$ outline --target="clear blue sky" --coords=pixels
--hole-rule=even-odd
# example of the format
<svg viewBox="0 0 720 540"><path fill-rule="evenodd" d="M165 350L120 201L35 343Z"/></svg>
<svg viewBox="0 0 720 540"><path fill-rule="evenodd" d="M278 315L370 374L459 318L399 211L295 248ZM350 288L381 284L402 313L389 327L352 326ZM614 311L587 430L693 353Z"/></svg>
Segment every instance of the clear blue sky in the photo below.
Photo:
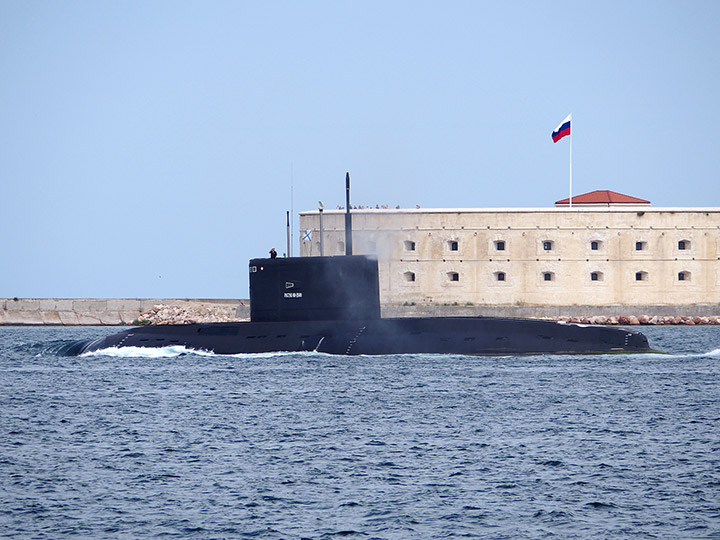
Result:
<svg viewBox="0 0 720 540"><path fill-rule="evenodd" d="M568 194L568 138L553 145L549 134L569 113L573 114L573 193L609 189L651 200L653 206L720 206L720 1L503 2L477 1L248 2L238 1L0 1L0 194L3 236L0 297L173 297L238 298L247 297L247 259L265 255L272 245L285 252L285 212L291 208L290 185L293 178L295 212L344 204L344 174L351 172L354 204L435 207L548 207ZM295 217L295 254L299 236Z"/></svg>

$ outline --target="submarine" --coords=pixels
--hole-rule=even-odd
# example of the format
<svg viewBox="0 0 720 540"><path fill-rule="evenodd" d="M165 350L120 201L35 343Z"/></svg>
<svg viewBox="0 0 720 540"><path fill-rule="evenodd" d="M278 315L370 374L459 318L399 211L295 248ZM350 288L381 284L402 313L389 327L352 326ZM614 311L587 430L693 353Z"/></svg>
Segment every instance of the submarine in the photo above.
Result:
<svg viewBox="0 0 720 540"><path fill-rule="evenodd" d="M482 355L548 354L601 354L621 352L651 352L647 338L640 332L619 327L594 326L532 319L493 317L412 317L386 318L381 316L377 258L352 254L352 223L350 209L349 178L346 174L347 200L345 218L346 254L339 256L260 258L250 260L248 267L250 294L250 322L209 323L134 327L112 335L78 345L75 350L80 354L116 347L153 347L182 346L188 349L223 354L315 351L319 353L346 355L441 354Z"/></svg>

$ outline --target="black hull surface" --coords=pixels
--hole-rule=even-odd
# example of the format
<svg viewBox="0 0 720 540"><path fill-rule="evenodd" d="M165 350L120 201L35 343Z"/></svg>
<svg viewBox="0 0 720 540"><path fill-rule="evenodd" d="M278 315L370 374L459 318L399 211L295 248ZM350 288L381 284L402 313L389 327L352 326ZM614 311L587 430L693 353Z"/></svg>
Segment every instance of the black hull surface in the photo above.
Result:
<svg viewBox="0 0 720 540"><path fill-rule="evenodd" d="M155 347L178 346L222 354L312 351L331 354L354 355L409 354L415 353L476 355L597 353L626 352L646 352L650 350L647 339L643 334L625 328L565 324L546 321L500 318L397 318L345 321L299 321L220 323L135 327L89 343L82 347L81 354L113 347Z"/></svg>

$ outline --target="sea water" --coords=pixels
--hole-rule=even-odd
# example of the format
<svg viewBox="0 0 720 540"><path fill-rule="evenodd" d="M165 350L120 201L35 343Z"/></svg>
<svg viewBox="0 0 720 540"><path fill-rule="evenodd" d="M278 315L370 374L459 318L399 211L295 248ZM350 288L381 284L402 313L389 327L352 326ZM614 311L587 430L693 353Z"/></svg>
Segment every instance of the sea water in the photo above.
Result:
<svg viewBox="0 0 720 540"><path fill-rule="evenodd" d="M115 350L77 357L61 355L62 345L114 332L109 328L0 328L0 537L30 539L109 538L285 539L626 538L720 538L720 327L646 327L651 345L668 354L474 357L441 355L335 356L309 353L224 356L189 352L183 349Z"/></svg>

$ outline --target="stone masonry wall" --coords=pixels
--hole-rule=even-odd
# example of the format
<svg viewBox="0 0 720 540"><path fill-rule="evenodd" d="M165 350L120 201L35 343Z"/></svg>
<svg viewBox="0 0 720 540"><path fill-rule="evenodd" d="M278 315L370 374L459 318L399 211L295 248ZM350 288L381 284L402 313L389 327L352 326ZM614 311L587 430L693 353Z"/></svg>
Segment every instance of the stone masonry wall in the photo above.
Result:
<svg viewBox="0 0 720 540"><path fill-rule="evenodd" d="M0 299L0 325L46 325L67 326L90 325L128 325L142 319L152 324L179 324L191 322L217 322L243 320L249 320L249 300L141 299ZM668 305L550 306L427 305L393 305L387 304L382 306L382 317L467 317L482 316L539 318L557 320L576 320L598 324L613 324L613 318L622 324L631 324L636 319L642 324L687 324L692 319L705 318L709 321L694 324L717 324L720 313L720 304L711 304L666 306ZM608 321L602 322L604 316Z"/></svg>
<svg viewBox="0 0 720 540"><path fill-rule="evenodd" d="M6 298L0 300L0 325L53 325L64 326L91 325L129 325L158 305L170 305L189 311L210 311L227 320L249 317L249 300L224 300L176 299L70 299Z"/></svg>

